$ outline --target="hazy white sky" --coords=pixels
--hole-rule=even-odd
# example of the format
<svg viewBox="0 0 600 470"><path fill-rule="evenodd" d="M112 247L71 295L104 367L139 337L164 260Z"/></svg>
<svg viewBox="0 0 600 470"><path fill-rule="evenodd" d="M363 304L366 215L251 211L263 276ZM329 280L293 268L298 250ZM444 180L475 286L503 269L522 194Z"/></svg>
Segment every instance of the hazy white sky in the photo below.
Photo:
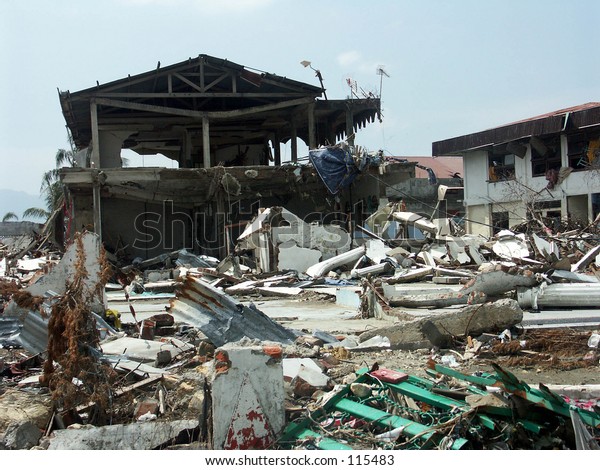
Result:
<svg viewBox="0 0 600 470"><path fill-rule="evenodd" d="M454 0L377 0L369 1L337 0L0 0L0 189L15 189L37 194L42 173L53 167L55 150L68 147L65 123L59 105L57 89L74 91L154 69L158 61L165 66L202 54L225 58L248 67L319 85L312 71L301 66L299 61L310 60L322 72L329 99L343 99L350 93L345 79L352 78L366 91L378 92L380 83L376 70L381 64L390 77L384 78L382 95L384 120L358 133L356 143L375 151L380 148L393 155L431 155L431 143L585 102L600 101L600 63L598 59L600 0Z"/></svg>

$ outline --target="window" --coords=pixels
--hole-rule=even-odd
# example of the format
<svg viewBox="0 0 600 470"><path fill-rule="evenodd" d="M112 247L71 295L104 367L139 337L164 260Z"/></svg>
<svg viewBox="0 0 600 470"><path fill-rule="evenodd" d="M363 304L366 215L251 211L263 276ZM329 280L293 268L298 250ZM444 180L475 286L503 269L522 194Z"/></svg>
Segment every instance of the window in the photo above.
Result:
<svg viewBox="0 0 600 470"><path fill-rule="evenodd" d="M489 152L488 156L489 176L489 181L493 182L500 181L511 180L515 178L515 155L508 153L499 153Z"/></svg>
<svg viewBox="0 0 600 470"><path fill-rule="evenodd" d="M597 167L600 162L600 137L597 135L590 135L583 133L568 136L568 153L569 167L573 168L574 171L588 169L593 166Z"/></svg>
<svg viewBox="0 0 600 470"><path fill-rule="evenodd" d="M509 229L509 215L508 211L503 211L501 212L493 212L492 217L493 233L495 234L504 229Z"/></svg>
<svg viewBox="0 0 600 470"><path fill-rule="evenodd" d="M557 230L560 226L561 218L562 214L561 209L561 201L557 200L551 201L541 201L534 203L534 211L541 219L544 224L553 230Z"/></svg>
<svg viewBox="0 0 600 470"><path fill-rule="evenodd" d="M560 137L548 138L544 138L532 137L530 141L531 149L532 176L545 176L549 170L560 170L561 164Z"/></svg>

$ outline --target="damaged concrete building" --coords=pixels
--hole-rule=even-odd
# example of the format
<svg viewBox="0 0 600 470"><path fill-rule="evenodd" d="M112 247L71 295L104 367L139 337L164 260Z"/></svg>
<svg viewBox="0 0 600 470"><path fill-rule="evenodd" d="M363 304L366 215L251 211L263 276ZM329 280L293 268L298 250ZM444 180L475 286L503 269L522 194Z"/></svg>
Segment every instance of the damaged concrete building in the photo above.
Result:
<svg viewBox="0 0 600 470"><path fill-rule="evenodd" d="M483 131L435 142L432 145L432 155L461 155L464 160L465 203L467 215L467 232L487 236L534 218L553 228L562 221L569 219L581 222L585 226L596 218L600 212L600 181L598 170L598 158L600 150L600 103L592 102L542 115Z"/></svg>
<svg viewBox="0 0 600 470"><path fill-rule="evenodd" d="M387 157L355 145L356 130L381 116L378 98L329 100L323 89L204 55L191 60L74 93L60 93L61 107L77 148L76 166L60 170L66 194L62 217L51 217L38 236L27 238L25 247L0 246L0 360L0 449L140 449L264 450L539 449L597 449L600 438L599 359L600 250L596 229L553 233L540 221L523 234L504 229L491 237L476 232L480 224L494 224L472 209L469 234L461 225L464 175L468 176L467 211L478 196L469 188L483 161L492 163L494 176L510 180L507 158L503 169L488 158L495 146L467 152L464 172L461 157ZM159 153L174 161L174 168L123 166L124 148L143 155ZM522 161L539 162L533 157L549 128L529 123L513 135L531 132ZM578 119L562 116L561 155L568 155L573 130L593 121L574 112ZM559 198L556 188L581 172L564 172L562 166L537 196ZM67 242L63 250L50 237L50 228L60 227ZM560 196L570 210L575 188ZM444 149L451 153L467 144L459 139ZM282 143L291 147L291 162L283 158ZM300 156L299 141L309 146L306 159ZM582 151L593 163L592 142ZM513 142L503 150L523 153ZM506 367L517 367L520 379Z"/></svg>
<svg viewBox="0 0 600 470"><path fill-rule="evenodd" d="M61 177L71 196L68 230L94 229L110 252L124 254L130 260L136 257L146 259L168 251L183 249L222 258L227 255L248 222L255 217L260 207L283 206L304 219L311 214L339 212L355 219L367 217L354 207L358 201L374 201L373 212L386 192L377 179L370 178L337 196L328 193L313 166L301 164L298 148L299 140L312 149L342 141L353 147L356 131L381 116L379 98L334 100L325 98L324 89L206 55L201 55L179 63L124 78L77 92L59 92L59 98L68 128L78 149L77 168L62 168ZM175 161L179 168L142 168L122 167L121 152L125 148L141 154L161 154ZM409 178L412 164L399 164L365 168L365 173L384 174L392 183ZM283 165L281 147L285 143L290 145L291 161Z"/></svg>

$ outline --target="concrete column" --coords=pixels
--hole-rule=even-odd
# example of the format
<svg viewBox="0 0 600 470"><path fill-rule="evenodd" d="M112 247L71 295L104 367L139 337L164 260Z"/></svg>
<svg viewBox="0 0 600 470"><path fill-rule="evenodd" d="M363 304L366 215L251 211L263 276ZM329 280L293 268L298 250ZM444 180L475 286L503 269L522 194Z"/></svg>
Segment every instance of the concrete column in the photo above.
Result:
<svg viewBox="0 0 600 470"><path fill-rule="evenodd" d="M347 108L346 113L346 130L347 142L350 146L354 146L354 131L353 114L351 110Z"/></svg>
<svg viewBox="0 0 600 470"><path fill-rule="evenodd" d="M128 131L115 131L99 130L98 135L98 148L100 160L100 165L96 168L119 168L123 166L122 164L121 153L124 140L132 133Z"/></svg>
<svg viewBox="0 0 600 470"><path fill-rule="evenodd" d="M309 149L314 149L317 147L316 136L315 107L315 103L308 104L308 123L309 145Z"/></svg>
<svg viewBox="0 0 600 470"><path fill-rule="evenodd" d="M100 147L98 126L97 105L92 99L90 105L91 119L92 141L91 143L92 147L91 162L91 166L96 168L100 168Z"/></svg>
<svg viewBox="0 0 600 470"><path fill-rule="evenodd" d="M93 211L94 231L98 236L101 242L102 238L102 231L101 208L101 198L100 185L98 179L98 170L93 170Z"/></svg>
<svg viewBox="0 0 600 470"><path fill-rule="evenodd" d="M209 121L207 117L203 117L202 120L203 145L203 168L211 168L210 142Z"/></svg>
<svg viewBox="0 0 600 470"><path fill-rule="evenodd" d="M298 159L297 137L297 129L295 125L296 124L292 124L291 135L291 160L293 163L297 163Z"/></svg>
<svg viewBox="0 0 600 470"><path fill-rule="evenodd" d="M281 166L281 147L280 142L279 133L276 132L273 137L272 142L274 150L274 165L277 166Z"/></svg>
<svg viewBox="0 0 600 470"><path fill-rule="evenodd" d="M188 168L191 162L192 142L192 135L187 129L183 131L182 140L182 150L180 155L179 168Z"/></svg>

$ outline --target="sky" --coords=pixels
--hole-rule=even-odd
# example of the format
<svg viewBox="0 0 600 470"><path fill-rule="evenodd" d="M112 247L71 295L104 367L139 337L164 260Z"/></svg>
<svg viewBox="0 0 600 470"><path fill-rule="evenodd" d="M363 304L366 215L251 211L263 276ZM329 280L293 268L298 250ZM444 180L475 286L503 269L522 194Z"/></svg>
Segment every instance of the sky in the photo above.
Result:
<svg viewBox="0 0 600 470"><path fill-rule="evenodd" d="M164 66L205 54L314 85L319 84L314 72L299 63L308 59L322 74L329 99L344 99L351 93L346 80L352 78L363 91L382 95L383 120L357 132L356 143L370 150L383 149L386 155L403 156L431 155L431 143L590 101L600 101L600 63L598 59L600 0L460 0L448 1L424 0L145 0L0 0L0 188L38 194L42 174L53 167L56 150L68 147L67 133L58 98L58 90L73 92L157 68L157 62ZM149 161L133 160L134 165L150 165ZM388 76L376 75L381 66Z"/></svg>

